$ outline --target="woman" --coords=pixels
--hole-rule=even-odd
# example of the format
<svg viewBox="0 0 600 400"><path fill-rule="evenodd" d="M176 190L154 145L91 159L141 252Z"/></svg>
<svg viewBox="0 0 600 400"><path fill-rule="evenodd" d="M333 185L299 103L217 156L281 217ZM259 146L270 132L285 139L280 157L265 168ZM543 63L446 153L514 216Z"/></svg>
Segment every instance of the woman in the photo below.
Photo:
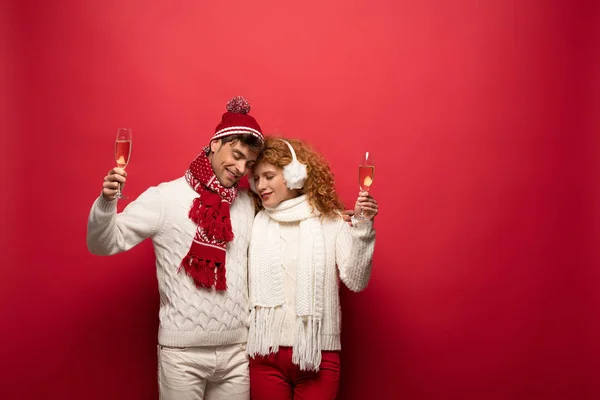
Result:
<svg viewBox="0 0 600 400"><path fill-rule="evenodd" d="M350 290L359 291L365 288L370 277L375 238L372 220L378 211L377 202L365 192L360 193L356 203L355 214L362 212L364 219L354 220L351 227L341 216L343 205L335 191L333 176L325 159L301 141L266 138L264 152L253 168L249 179L251 187L258 197L257 203L260 210L255 218L250 248L249 281L251 307L250 328L247 348L250 357L251 396L253 400L270 399L334 399L337 394L340 370L340 341L341 321L338 283L340 279Z"/></svg>

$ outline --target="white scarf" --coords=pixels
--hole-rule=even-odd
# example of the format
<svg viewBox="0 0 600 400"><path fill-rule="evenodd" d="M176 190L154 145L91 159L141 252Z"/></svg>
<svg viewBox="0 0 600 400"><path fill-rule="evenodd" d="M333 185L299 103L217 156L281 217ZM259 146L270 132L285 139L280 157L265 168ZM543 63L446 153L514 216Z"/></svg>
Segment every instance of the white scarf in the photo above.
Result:
<svg viewBox="0 0 600 400"><path fill-rule="evenodd" d="M325 242L319 212L312 209L305 194L296 198L282 202L277 207L260 211L254 219L249 258L249 281L251 308L248 353L252 356L276 353L278 349L284 314L282 306L285 302L284 291L284 274L280 242L280 231L279 222L299 222L298 258L295 295L297 317L292 360L302 370L318 370L321 360L321 330L323 311L323 295L325 264Z"/></svg>

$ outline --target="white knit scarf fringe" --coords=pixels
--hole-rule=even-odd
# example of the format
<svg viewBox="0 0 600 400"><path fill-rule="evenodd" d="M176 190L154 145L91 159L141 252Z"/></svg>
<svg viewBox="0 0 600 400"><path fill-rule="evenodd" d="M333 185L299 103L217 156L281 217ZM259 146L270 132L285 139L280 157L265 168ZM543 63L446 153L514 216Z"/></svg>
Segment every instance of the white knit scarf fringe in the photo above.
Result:
<svg viewBox="0 0 600 400"><path fill-rule="evenodd" d="M280 244L280 235L279 222L299 222L300 228L296 285L296 312L297 316L292 361L299 366L301 370L318 370L321 362L321 333L323 310L323 296L325 265L325 246L323 233L318 211L312 209L305 194L296 198L283 202L273 209L267 209L258 213L254 221L249 259L249 280L251 307L248 352L251 356L267 355L278 351L284 316L282 306L285 302L284 289L284 274Z"/></svg>

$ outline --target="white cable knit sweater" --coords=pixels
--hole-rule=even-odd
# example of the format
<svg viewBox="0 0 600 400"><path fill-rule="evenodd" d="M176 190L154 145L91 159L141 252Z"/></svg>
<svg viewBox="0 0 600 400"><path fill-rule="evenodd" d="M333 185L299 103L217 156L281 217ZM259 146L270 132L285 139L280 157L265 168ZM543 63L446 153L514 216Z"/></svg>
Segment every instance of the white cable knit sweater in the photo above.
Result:
<svg viewBox="0 0 600 400"><path fill-rule="evenodd" d="M245 342L247 338L248 305L247 274L247 254L254 215L253 203L247 192L240 190L231 207L231 221L235 239L228 244L226 254L226 276L228 289L222 293L212 289L196 289L192 279L184 272L177 273L181 261L188 252L197 227L188 217L189 208L197 194L187 183L183 177L148 189L126 207L122 213L116 214L116 201L106 201L100 196L92 206L88 221L87 242L89 251L98 255L111 255L128 250L147 238L152 238L156 259L157 276L160 295L159 327L158 342L163 345L179 347L220 345Z"/></svg>
<svg viewBox="0 0 600 400"><path fill-rule="evenodd" d="M375 241L375 232L372 221L366 221L351 227L340 218L335 220L325 219L321 221L325 243L325 271L323 293L323 311L321 335L321 350L340 350L341 316L339 293L339 279L352 291L361 291L366 287L370 278ZM296 308L296 281L299 250L299 236L300 226L298 222L279 222L280 235L279 239L282 253L284 303L281 308L284 313L280 335L277 341L280 346L293 346L297 340L295 329L297 319ZM248 348L251 355L264 353L262 338L256 336L264 333L258 325L261 321L255 321L251 318L250 335ZM252 281L255 266L250 262L250 285L251 297L257 283ZM265 237L253 236L252 247L256 241L266 240ZM258 304L251 304L252 308Z"/></svg>

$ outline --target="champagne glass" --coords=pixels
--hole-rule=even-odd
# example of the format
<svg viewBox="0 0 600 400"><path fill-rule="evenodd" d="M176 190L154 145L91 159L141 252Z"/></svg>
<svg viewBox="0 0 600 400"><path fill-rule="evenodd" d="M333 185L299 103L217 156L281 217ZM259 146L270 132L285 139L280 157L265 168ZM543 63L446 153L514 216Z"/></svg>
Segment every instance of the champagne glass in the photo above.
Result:
<svg viewBox="0 0 600 400"><path fill-rule="evenodd" d="M128 163L130 157L132 144L132 130L128 128L118 128L115 144L115 161L118 167L125 169ZM116 196L114 196L118 199L127 199L127 197L122 194L121 191L120 185L119 185Z"/></svg>
<svg viewBox="0 0 600 400"><path fill-rule="evenodd" d="M374 179L374 172L375 166L374 159L372 153L367 151L363 155L359 165L358 172L358 181L360 190L365 192L369 192ZM361 220L365 220L364 214L361 208L361 212L357 219Z"/></svg>

